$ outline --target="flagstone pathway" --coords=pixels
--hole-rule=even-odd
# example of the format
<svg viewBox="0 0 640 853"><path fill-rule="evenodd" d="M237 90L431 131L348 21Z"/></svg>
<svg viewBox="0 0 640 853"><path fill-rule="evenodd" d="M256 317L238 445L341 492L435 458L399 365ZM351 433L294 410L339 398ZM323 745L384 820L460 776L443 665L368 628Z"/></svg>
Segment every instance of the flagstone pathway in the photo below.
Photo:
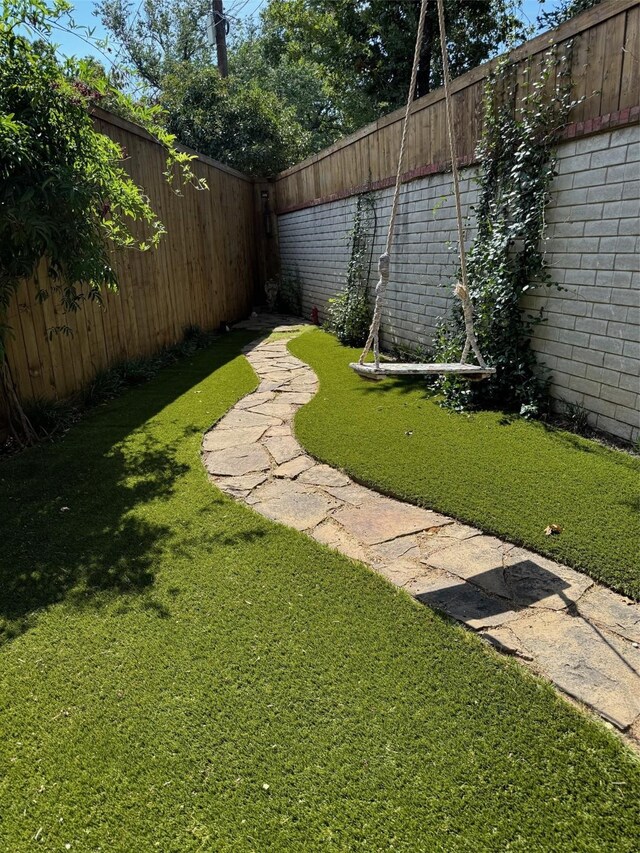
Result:
<svg viewBox="0 0 640 853"><path fill-rule="evenodd" d="M311 368L288 353L285 333L296 334L298 329L289 318L264 315L239 325L278 333L275 339L262 338L246 348L245 354L261 381L256 391L243 399L205 435L202 446L203 462L217 487L269 518L292 527L354 559L362 561L421 602L445 612L492 643L499 650L523 660L567 694L592 708L638 745L640 741L640 607L576 571L488 535L448 517L383 496L352 481L346 474L320 463L305 453L292 434L295 410L311 400L319 385Z"/></svg>

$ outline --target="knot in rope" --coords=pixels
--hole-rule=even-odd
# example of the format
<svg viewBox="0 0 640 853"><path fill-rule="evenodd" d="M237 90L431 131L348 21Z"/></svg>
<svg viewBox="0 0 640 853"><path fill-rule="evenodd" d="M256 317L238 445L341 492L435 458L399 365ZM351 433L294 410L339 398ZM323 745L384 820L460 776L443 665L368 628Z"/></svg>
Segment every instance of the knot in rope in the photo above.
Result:
<svg viewBox="0 0 640 853"><path fill-rule="evenodd" d="M389 281L390 273L390 257L389 253L385 251L383 254L381 254L378 260L378 270L381 280L385 282L385 285Z"/></svg>
<svg viewBox="0 0 640 853"><path fill-rule="evenodd" d="M461 282L457 282L454 288L454 292L456 296L464 303L469 297L468 288Z"/></svg>

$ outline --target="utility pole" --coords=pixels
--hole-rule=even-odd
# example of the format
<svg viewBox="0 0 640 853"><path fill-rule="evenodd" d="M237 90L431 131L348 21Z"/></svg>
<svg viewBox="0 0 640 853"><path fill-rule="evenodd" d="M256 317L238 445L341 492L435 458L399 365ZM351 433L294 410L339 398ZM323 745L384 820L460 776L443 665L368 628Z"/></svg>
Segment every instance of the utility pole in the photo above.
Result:
<svg viewBox="0 0 640 853"><path fill-rule="evenodd" d="M212 4L213 26L215 33L215 39L218 67L221 77L228 77L228 68L226 38L229 26L224 14L223 7L223 0L213 0Z"/></svg>

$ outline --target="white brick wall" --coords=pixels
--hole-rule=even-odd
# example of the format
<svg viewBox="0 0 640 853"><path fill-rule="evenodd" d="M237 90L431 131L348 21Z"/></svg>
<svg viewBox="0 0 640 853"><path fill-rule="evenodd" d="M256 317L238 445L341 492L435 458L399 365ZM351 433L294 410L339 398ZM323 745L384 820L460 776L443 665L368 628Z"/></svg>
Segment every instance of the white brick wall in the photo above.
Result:
<svg viewBox="0 0 640 853"><path fill-rule="evenodd" d="M548 321L537 329L533 344L540 358L552 371L552 394L556 399L579 403L590 412L593 426L626 439L636 439L640 431L640 269L639 236L640 196L640 128L630 127L565 143L559 149L558 175L552 187L545 244L547 263L553 280L564 288L534 292L524 307L545 310ZM434 175L405 185L401 197L383 327L383 346L430 344L438 318L445 314L456 267L456 234L450 175ZM348 261L355 200L350 198L282 215L279 219L282 270L300 273L303 283L303 303L306 316L315 304L324 318L328 299L343 285ZM375 285L377 257L383 249L392 189L374 193L377 219L371 282ZM477 196L470 169L466 171L462 185L465 215Z"/></svg>
<svg viewBox="0 0 640 853"><path fill-rule="evenodd" d="M640 178L640 128L631 127L563 144L559 150L558 175L552 188L545 245L548 266L553 279L565 289L536 293L525 303L532 308L544 307L548 322L537 330L533 344L541 360L551 368L553 380L552 393L556 398L578 403L592 413L591 422L598 428L624 438L637 438L640 424L640 256L639 252Z"/></svg>

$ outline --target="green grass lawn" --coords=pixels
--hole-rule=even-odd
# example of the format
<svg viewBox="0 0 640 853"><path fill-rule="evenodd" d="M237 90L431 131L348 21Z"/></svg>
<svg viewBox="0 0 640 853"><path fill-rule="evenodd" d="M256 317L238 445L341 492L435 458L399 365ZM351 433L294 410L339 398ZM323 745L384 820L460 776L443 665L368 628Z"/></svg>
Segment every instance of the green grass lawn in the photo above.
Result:
<svg viewBox="0 0 640 853"><path fill-rule="evenodd" d="M637 759L603 726L581 715L519 666L486 649L478 639L417 604L366 569L222 496L208 481L198 455L202 433L240 397L255 387L256 378L238 350L247 337L232 333L211 349L163 371L154 381L100 408L56 444L42 445L0 465L1 566L0 613L6 628L0 658L0 851L308 851L312 850L501 851L628 851L635 850L640 813L640 770Z"/></svg>
<svg viewBox="0 0 640 853"><path fill-rule="evenodd" d="M429 397L422 382L393 379L373 382L362 379L348 368L348 362L356 360L360 352L340 346L330 334L315 330L292 341L290 351L311 365L321 381L319 393L296 417L296 434L309 452L364 483L417 504L443 512L577 568L624 594L640 600L640 459L569 433L491 411L465 415L445 410ZM562 526L561 535L545 536L544 529L551 523Z"/></svg>

